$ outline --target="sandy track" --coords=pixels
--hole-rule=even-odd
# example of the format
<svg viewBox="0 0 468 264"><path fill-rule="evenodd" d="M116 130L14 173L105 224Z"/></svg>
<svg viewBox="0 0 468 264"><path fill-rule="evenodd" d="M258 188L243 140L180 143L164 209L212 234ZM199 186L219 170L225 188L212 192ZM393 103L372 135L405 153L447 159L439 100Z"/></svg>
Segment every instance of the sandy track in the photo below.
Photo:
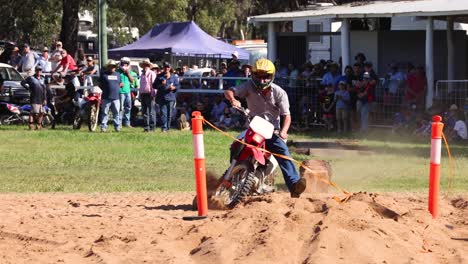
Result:
<svg viewBox="0 0 468 264"><path fill-rule="evenodd" d="M347 203L340 205L329 196L304 195L299 199L291 199L285 192L250 199L244 204L231 211L211 211L208 219L200 221L183 221L181 217L196 215L191 209L193 194L185 193L173 194L150 193L126 194L0 194L0 263L238 263L467 263L468 213L468 197L455 197L441 201L441 218L432 220L426 209L427 201L424 195L408 194L357 194Z"/></svg>

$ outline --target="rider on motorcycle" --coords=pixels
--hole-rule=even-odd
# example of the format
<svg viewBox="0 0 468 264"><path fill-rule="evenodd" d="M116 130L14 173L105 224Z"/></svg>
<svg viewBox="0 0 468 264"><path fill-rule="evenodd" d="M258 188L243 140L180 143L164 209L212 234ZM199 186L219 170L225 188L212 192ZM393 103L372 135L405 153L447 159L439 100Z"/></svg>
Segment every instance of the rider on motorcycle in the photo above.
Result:
<svg viewBox="0 0 468 264"><path fill-rule="evenodd" d="M291 123L291 117L289 109L289 101L286 92L279 86L273 83L275 72L275 66L270 60L262 58L255 62L252 68L252 73L251 80L234 87L231 87L224 91L225 98L230 102L233 107L240 107L241 103L234 97L245 98L252 117L258 115L262 115L267 114L273 118L269 121L274 125L276 132L271 139L266 140L266 149L273 153L291 157L285 141L289 137L287 133ZM279 157L275 157L280 167L286 184L291 194L291 197L298 198L306 187L306 179L299 177L298 173L292 161ZM283 119L283 125L280 124L280 115Z"/></svg>

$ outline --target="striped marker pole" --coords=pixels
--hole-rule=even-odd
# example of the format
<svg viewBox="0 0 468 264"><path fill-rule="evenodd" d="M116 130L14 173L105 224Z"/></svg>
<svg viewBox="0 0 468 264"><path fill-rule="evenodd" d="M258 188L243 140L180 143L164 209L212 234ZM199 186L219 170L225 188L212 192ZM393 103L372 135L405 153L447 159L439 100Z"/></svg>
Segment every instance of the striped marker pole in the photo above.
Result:
<svg viewBox="0 0 468 264"><path fill-rule="evenodd" d="M438 203L438 199L440 184L440 164L441 156L442 136L442 132L444 124L441 122L443 117L439 116L433 116L432 120L431 141L430 169L429 184L429 196L428 203L429 211L434 219L438 216L438 210L439 212Z"/></svg>
<svg viewBox="0 0 468 264"><path fill-rule="evenodd" d="M192 114L192 132L193 136L194 158L195 171L196 183L197 203L198 211L198 217L184 217L183 220L192 220L203 219L207 217L208 211L207 193L206 184L206 179L205 158L204 151L203 128L203 118L200 111L194 111Z"/></svg>

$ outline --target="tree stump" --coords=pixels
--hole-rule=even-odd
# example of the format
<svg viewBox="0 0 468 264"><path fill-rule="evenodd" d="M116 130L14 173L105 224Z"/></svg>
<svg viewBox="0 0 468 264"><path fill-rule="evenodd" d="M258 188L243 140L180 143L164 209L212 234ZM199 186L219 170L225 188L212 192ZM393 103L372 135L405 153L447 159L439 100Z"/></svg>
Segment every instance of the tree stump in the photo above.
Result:
<svg viewBox="0 0 468 264"><path fill-rule="evenodd" d="M328 161L320 160L305 160L302 164L311 170L307 170L300 166L300 176L305 178L307 181L307 186L304 192L307 193L327 193L328 191L329 185L320 179L320 178L328 180L331 180L332 173L331 166Z"/></svg>

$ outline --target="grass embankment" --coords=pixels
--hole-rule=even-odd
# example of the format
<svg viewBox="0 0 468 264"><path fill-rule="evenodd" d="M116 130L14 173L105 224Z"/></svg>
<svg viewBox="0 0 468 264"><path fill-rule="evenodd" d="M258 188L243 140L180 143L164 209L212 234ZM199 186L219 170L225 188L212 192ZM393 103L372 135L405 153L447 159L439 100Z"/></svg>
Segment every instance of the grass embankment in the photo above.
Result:
<svg viewBox="0 0 468 264"><path fill-rule="evenodd" d="M74 131L64 126L56 130L28 131L23 127L1 126L0 134L0 192L119 192L152 191L194 191L192 136L190 132L173 130L166 134L160 132L150 133L143 133L141 128L124 129L121 133L90 133L85 130ZM429 162L429 140L415 142L395 142L394 137L382 140L359 140L357 144L369 147L374 151L372 155L324 157L312 157L296 154L292 156L298 160L316 158L330 160L333 170L333 179L342 187L351 191L426 191L427 185ZM207 169L221 175L228 165L230 139L214 131L206 131L204 138ZM464 146L452 146L454 166L453 192L466 192L468 188L468 147ZM335 140L337 138L325 138L314 132L307 134L290 134L291 139ZM442 161L442 189L446 189L449 172L448 161L444 149ZM282 177L278 177L278 184L283 185ZM232 131L231 135L235 136L238 132Z"/></svg>

